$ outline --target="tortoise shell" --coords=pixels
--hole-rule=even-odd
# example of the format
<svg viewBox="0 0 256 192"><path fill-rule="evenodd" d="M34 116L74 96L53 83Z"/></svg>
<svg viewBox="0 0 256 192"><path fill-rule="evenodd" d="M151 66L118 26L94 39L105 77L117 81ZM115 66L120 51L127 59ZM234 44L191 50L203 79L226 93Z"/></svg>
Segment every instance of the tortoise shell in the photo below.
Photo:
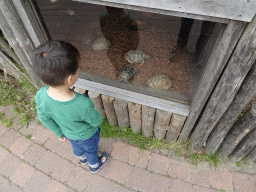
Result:
<svg viewBox="0 0 256 192"><path fill-rule="evenodd" d="M156 75L149 79L146 84L150 87L160 89L168 89L170 88L172 83L171 84L171 80L168 76L161 74L157 74L159 75Z"/></svg>
<svg viewBox="0 0 256 192"><path fill-rule="evenodd" d="M128 66L130 65L123 67L120 71L118 78L119 83L120 82L123 81L127 82L129 80L133 78L136 72L135 68L133 67L135 66Z"/></svg>
<svg viewBox="0 0 256 192"><path fill-rule="evenodd" d="M108 49L110 47L110 43L107 39L103 38L99 38L95 40L92 45L92 49L95 51L99 51Z"/></svg>
<svg viewBox="0 0 256 192"><path fill-rule="evenodd" d="M133 64L134 63L140 63L141 65L143 64L145 59L150 58L150 57L151 56L147 55L141 51L137 50L130 50L130 52L129 50L125 56L125 58L129 63Z"/></svg>

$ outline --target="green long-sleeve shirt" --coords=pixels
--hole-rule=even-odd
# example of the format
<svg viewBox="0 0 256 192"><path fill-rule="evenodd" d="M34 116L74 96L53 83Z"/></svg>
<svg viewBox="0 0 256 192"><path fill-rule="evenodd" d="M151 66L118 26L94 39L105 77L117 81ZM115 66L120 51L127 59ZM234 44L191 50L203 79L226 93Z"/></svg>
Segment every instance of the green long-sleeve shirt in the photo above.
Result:
<svg viewBox="0 0 256 192"><path fill-rule="evenodd" d="M99 126L102 122L102 118L100 113L96 110L93 103L90 98L75 92L75 96L69 101L59 101L55 100L49 96L47 92L48 86L44 86L37 93L35 97L36 106L38 118L42 123L45 127L52 131L59 139L64 135L68 138L74 140L80 140L89 138L97 131Z"/></svg>

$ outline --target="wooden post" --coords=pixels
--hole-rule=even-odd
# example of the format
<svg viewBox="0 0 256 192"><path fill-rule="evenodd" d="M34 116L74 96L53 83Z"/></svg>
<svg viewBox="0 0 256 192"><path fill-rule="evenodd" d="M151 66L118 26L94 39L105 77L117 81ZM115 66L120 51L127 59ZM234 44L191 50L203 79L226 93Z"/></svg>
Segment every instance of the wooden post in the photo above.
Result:
<svg viewBox="0 0 256 192"><path fill-rule="evenodd" d="M248 156L248 160L253 162L256 161L256 147L248 154L247 158Z"/></svg>
<svg viewBox="0 0 256 192"><path fill-rule="evenodd" d="M117 119L116 114L113 103L114 99L115 98L111 97L105 95L101 95L103 104L107 118L110 125L115 126L117 125Z"/></svg>
<svg viewBox="0 0 256 192"><path fill-rule="evenodd" d="M24 28L21 23L17 14L11 2L9 1L0 1L0 27L3 32L8 40L9 43L14 50L26 70L30 76L33 82L34 86L38 89L41 87L42 83L38 76L35 74L31 67L32 66L32 62L30 56L29 56L34 47Z"/></svg>
<svg viewBox="0 0 256 192"><path fill-rule="evenodd" d="M255 129L249 133L239 145L238 143L238 145L234 151L230 156L230 160L235 162L239 161L253 150L256 146L256 129Z"/></svg>
<svg viewBox="0 0 256 192"><path fill-rule="evenodd" d="M201 118L198 123L191 137L191 144L190 149L194 151L199 151L203 145L206 141L211 132L217 123L229 106L233 100L241 85L245 77L255 61L256 57L256 47L255 43L256 35L256 16L251 23L249 23L243 34L240 39L233 53L230 58L226 68L221 77L221 78L216 86L214 91L209 100L206 106Z"/></svg>
<svg viewBox="0 0 256 192"><path fill-rule="evenodd" d="M140 133L142 129L142 106L139 104L134 103L132 102L128 102L129 117L130 121L130 127L131 127L133 132L138 133Z"/></svg>
<svg viewBox="0 0 256 192"><path fill-rule="evenodd" d="M211 55L208 60L207 67L206 66L199 85L191 105L191 110L180 135L178 139L179 141L183 141L187 139L195 125L196 122L207 100L211 93L223 70L225 66L245 27L246 23L238 21L231 21L227 25L222 27L224 32L220 32L219 37L216 42L215 46Z"/></svg>
<svg viewBox="0 0 256 192"><path fill-rule="evenodd" d="M177 139L183 126L186 119L186 117L181 115L175 114L173 114L171 120L170 125L168 131L166 135L166 140L169 142L176 142Z"/></svg>
<svg viewBox="0 0 256 192"><path fill-rule="evenodd" d="M214 128L207 141L207 145L206 146L205 151L207 154L211 154L217 152L218 149L235 122L237 118L241 112L250 100L256 93L256 86L255 88L256 80L256 62L255 62L252 68L247 75L239 90L231 104L226 111L217 124Z"/></svg>
<svg viewBox="0 0 256 192"><path fill-rule="evenodd" d="M116 113L117 118L119 127L122 129L123 129L127 127L129 127L130 123L129 125L129 120L128 105L127 101L126 101L119 99L116 98L114 102L114 106Z"/></svg>
<svg viewBox="0 0 256 192"><path fill-rule="evenodd" d="M247 112L234 126L228 134L224 141L219 150L220 153L219 154L220 157L228 157L241 141L249 134L252 134L250 133L256 126L256 103L253 103L252 108L249 110Z"/></svg>
<svg viewBox="0 0 256 192"><path fill-rule="evenodd" d="M155 108L150 107L142 105L142 132L143 136L148 137L150 137L152 135L154 126L154 122L156 110Z"/></svg>
<svg viewBox="0 0 256 192"><path fill-rule="evenodd" d="M99 93L97 93L89 91L88 96L89 94L89 97L93 102L95 106L95 109L102 115L102 119L103 119L107 116L106 115L102 101L101 96Z"/></svg>
<svg viewBox="0 0 256 192"><path fill-rule="evenodd" d="M157 140L160 140L165 138L166 132L167 132L170 121L172 114L173 113L157 109L156 112L156 114L154 126L154 135Z"/></svg>

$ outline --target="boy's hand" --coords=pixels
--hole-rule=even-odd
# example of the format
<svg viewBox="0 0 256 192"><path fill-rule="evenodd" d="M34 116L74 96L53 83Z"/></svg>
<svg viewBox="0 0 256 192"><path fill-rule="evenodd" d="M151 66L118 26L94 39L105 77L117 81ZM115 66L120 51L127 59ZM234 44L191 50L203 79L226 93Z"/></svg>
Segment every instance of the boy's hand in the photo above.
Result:
<svg viewBox="0 0 256 192"><path fill-rule="evenodd" d="M60 138L58 139L61 141L65 141L65 137L63 136Z"/></svg>

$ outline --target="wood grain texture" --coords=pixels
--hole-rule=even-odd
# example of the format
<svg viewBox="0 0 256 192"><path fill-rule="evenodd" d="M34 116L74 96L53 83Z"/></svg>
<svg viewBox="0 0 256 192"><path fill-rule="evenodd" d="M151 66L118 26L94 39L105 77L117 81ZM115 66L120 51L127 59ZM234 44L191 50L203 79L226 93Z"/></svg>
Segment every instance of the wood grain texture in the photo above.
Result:
<svg viewBox="0 0 256 192"><path fill-rule="evenodd" d="M116 114L116 115L118 122L118 126L122 129L127 128L125 127L130 127L129 118L128 108L128 104L127 101L122 100L115 98L115 101L113 102Z"/></svg>
<svg viewBox="0 0 256 192"><path fill-rule="evenodd" d="M156 110L156 113L154 127L154 135L157 140L160 140L165 138L166 132L167 132L171 117L172 117L172 113L170 112L165 111L161 110Z"/></svg>
<svg viewBox="0 0 256 192"><path fill-rule="evenodd" d="M207 144L205 150L206 153L209 154L217 152L218 149L235 122L237 118L241 112L250 100L256 93L256 86L255 88L256 80L256 61L253 66L245 78L239 90L234 99L226 111L218 122L214 128L207 141Z"/></svg>
<svg viewBox="0 0 256 192"><path fill-rule="evenodd" d="M173 114L171 120L168 130L168 131L166 135L166 139L167 141L173 143L171 142L176 142L182 128L186 119L186 117L181 115L175 114Z"/></svg>
<svg viewBox="0 0 256 192"><path fill-rule="evenodd" d="M42 83L38 76L35 74L31 67L32 66L32 62L30 56L31 51L34 50L34 46L27 34L22 24L18 18L20 18L19 17L16 12L12 6L11 2L7 1L0 1L0 27L3 32L8 40L9 43L14 50L26 70L30 76L33 82L32 82L37 89L41 88Z"/></svg>
<svg viewBox="0 0 256 192"><path fill-rule="evenodd" d="M232 128L226 137L221 146L219 150L219 156L222 157L228 157L241 141L249 134L252 134L250 133L256 126L256 116L252 115L251 108L247 112Z"/></svg>
<svg viewBox="0 0 256 192"><path fill-rule="evenodd" d="M134 103L132 102L128 102L129 117L130 121L130 126L133 132L138 133L140 133L142 129L142 106L139 104Z"/></svg>
<svg viewBox="0 0 256 192"><path fill-rule="evenodd" d="M95 106L95 108L101 115L103 120L106 116L106 115L103 104L101 96L99 93L97 93L89 91L88 94L89 98L91 99Z"/></svg>
<svg viewBox="0 0 256 192"><path fill-rule="evenodd" d="M154 124L156 109L154 108L142 105L142 132L143 136L148 137L150 137L151 136L153 132Z"/></svg>
<svg viewBox="0 0 256 192"><path fill-rule="evenodd" d="M249 23L239 41L222 75L220 80L215 88L215 89L208 102L200 120L197 125L191 137L191 144L190 149L194 151L199 151L215 126L221 117L227 109L233 100L239 89L245 77L255 61L256 57L256 16L253 21Z"/></svg>
<svg viewBox="0 0 256 192"><path fill-rule="evenodd" d="M129 9L138 9L142 11L147 11L145 10L151 11L157 13L162 13L169 14L173 13L179 14L180 17L186 17L186 15L192 14L198 17L201 16L201 20L202 19L206 20L208 16L216 20L219 18L223 18L250 22L254 15L255 15L256 5L255 1L239 0L241 1L233 0L199 0L184 0L180 1L174 0L167 0L169 1L164 0L160 1L156 0L146 0L142 1L134 0L104 0L100 1L94 0L77 0L75 1L86 2L96 4L111 6Z"/></svg>
<svg viewBox="0 0 256 192"><path fill-rule="evenodd" d="M198 89L195 95L191 105L191 110L180 135L178 141L182 141L186 140L189 136L205 104L212 91L226 64L233 50L245 27L245 23L240 22L236 21L230 21L226 28L223 25L223 32L220 32L219 37L216 42L214 49L209 59L202 76L201 81L198 87Z"/></svg>
<svg viewBox="0 0 256 192"><path fill-rule="evenodd" d="M254 162L256 161L256 146L247 156L249 161Z"/></svg>
<svg viewBox="0 0 256 192"><path fill-rule="evenodd" d="M237 162L239 161L248 154L255 148L256 144L256 129L254 129L254 130L249 133L251 134L248 134L236 148L230 156L230 160L233 161Z"/></svg>
<svg viewBox="0 0 256 192"><path fill-rule="evenodd" d="M110 125L115 126L117 125L117 119L116 114L113 103L114 99L115 98L111 97L105 95L101 95L103 104L107 118Z"/></svg>

